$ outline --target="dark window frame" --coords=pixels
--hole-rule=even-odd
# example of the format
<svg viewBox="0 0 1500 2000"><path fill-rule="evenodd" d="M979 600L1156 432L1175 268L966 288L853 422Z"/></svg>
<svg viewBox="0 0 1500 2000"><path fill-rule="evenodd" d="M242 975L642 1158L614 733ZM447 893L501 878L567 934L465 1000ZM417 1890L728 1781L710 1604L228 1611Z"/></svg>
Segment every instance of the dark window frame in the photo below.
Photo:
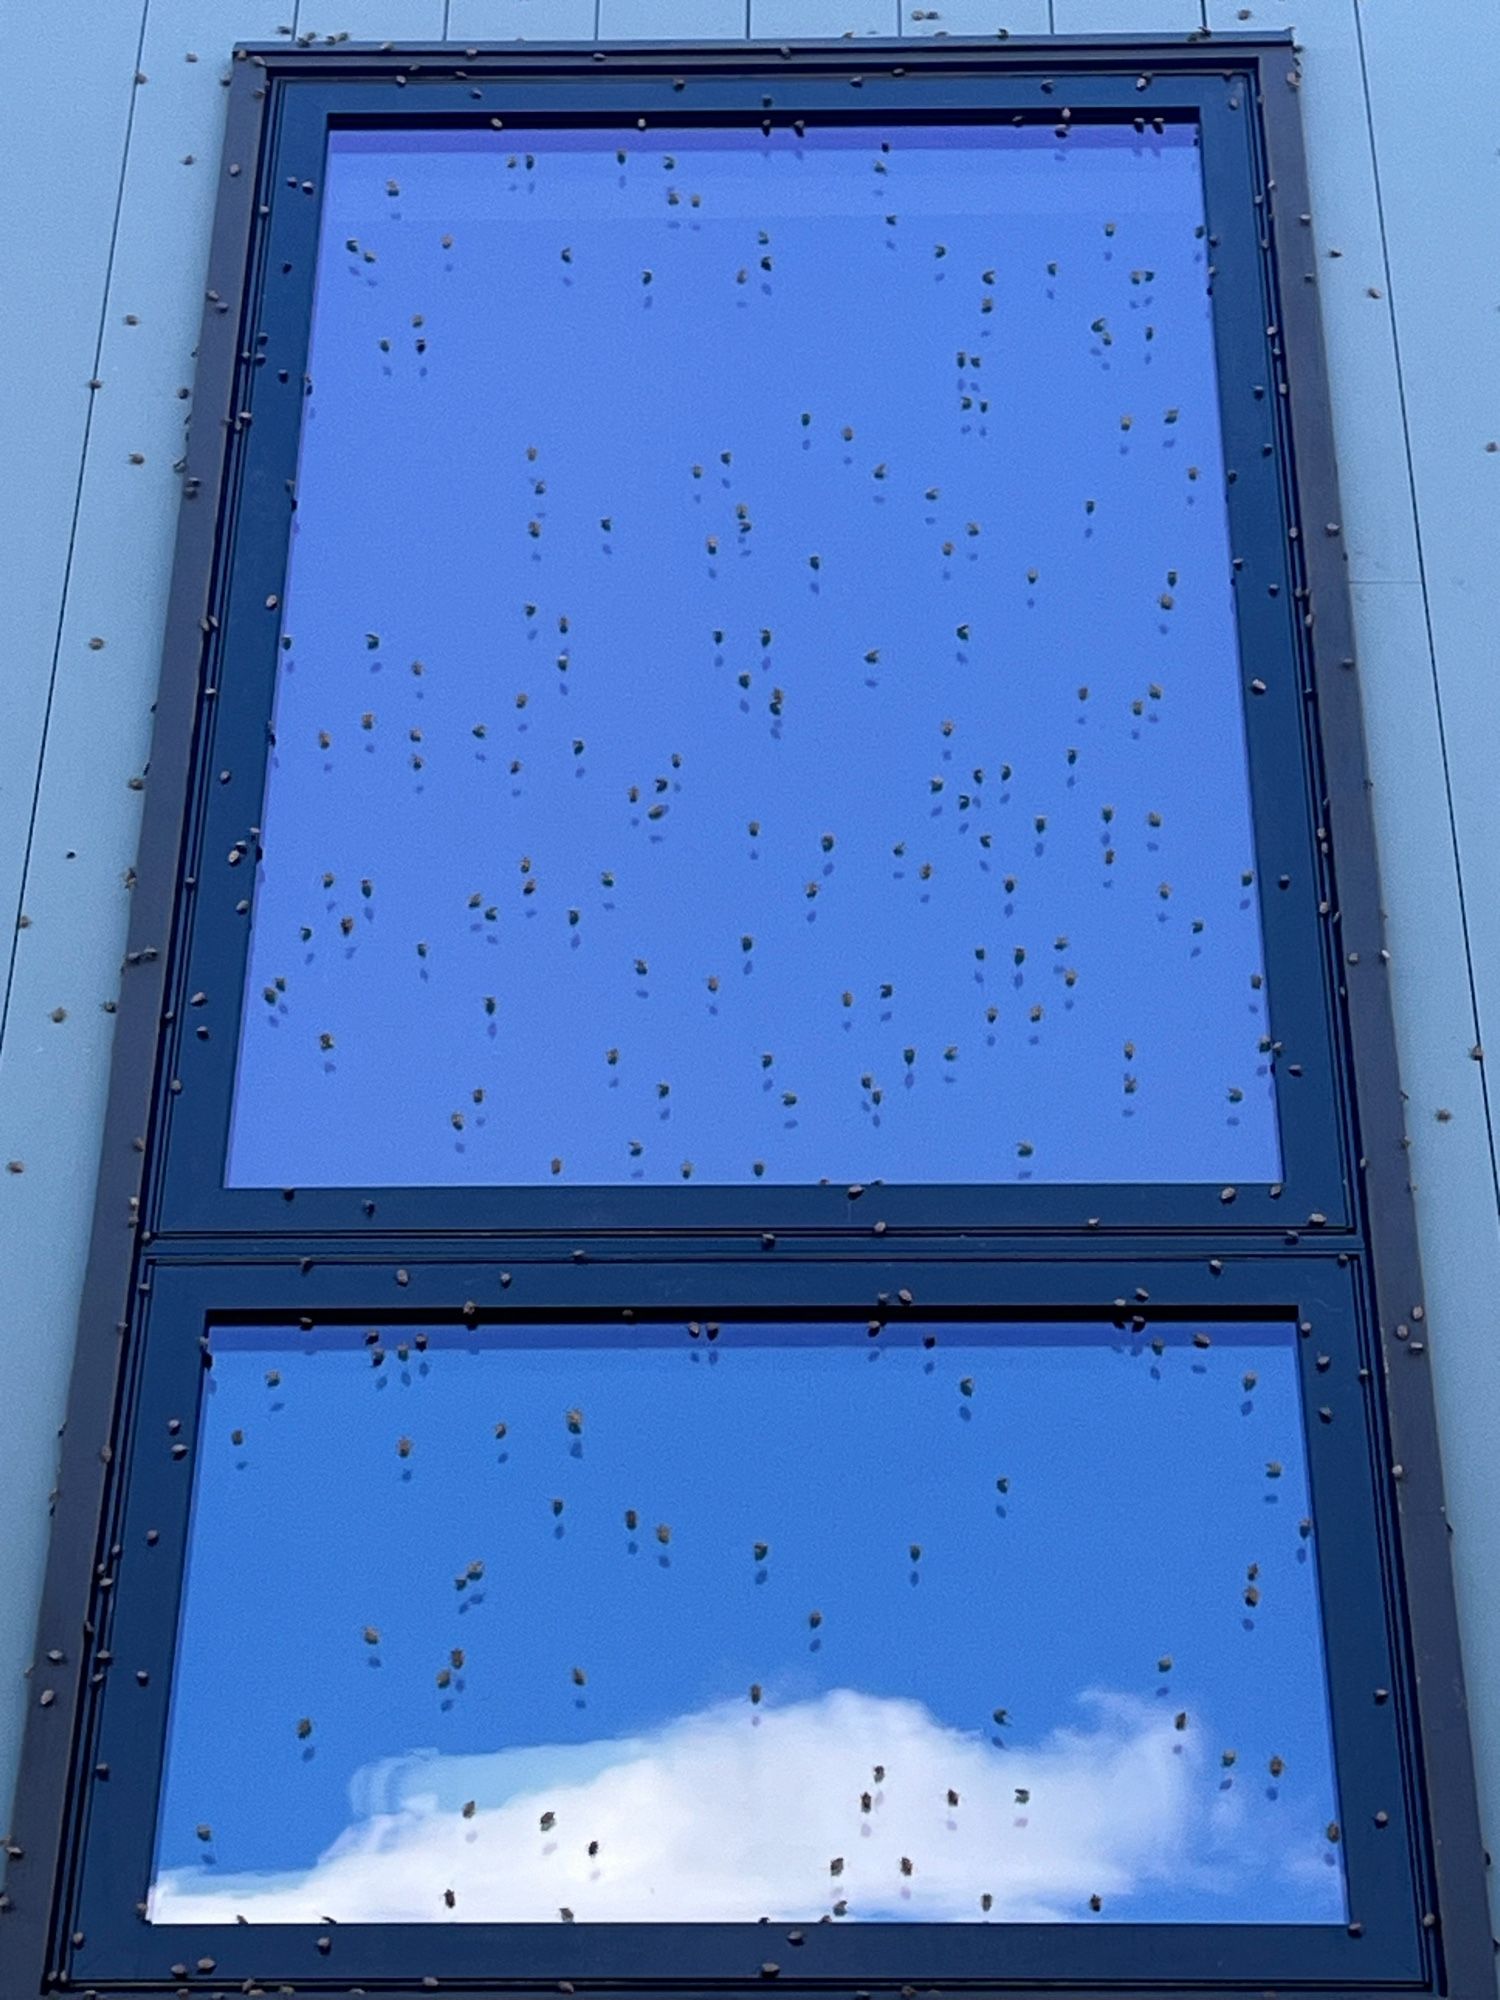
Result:
<svg viewBox="0 0 1500 2000"><path fill-rule="evenodd" d="M1090 1320L1141 1343L1157 1328L1275 1318L1294 1325L1324 1615L1334 1742L1341 1779L1340 1839L1356 1931L1333 1925L810 1925L787 1978L846 1981L1007 1979L1023 1987L1065 1974L1082 1983L1151 1973L1164 1984L1207 1981L1237 1957L1278 1989L1309 1978L1347 1984L1376 1967L1393 1984L1421 1978L1423 1933L1409 1894L1414 1849L1405 1784L1408 1726L1394 1655L1398 1632L1380 1569L1380 1497L1367 1460L1368 1383L1358 1269L1328 1250L1268 1273L1259 1260L1237 1260L1218 1275L1208 1304L1200 1259L956 1263L949 1258L773 1264L745 1258L660 1264L610 1255L579 1263L542 1252L508 1266L421 1259L394 1268L360 1263L163 1265L145 1309L144 1366L125 1452L120 1603L109 1636L119 1663L97 1700L88 1756L111 1774L91 1788L89 1842L78 1881L76 1979L148 1979L171 1963L214 1958L216 1981L237 1983L268 1966L260 1926L141 1926L132 1908L149 1877L193 1479L204 1337L216 1322L363 1329L375 1309L390 1346L424 1325L470 1328L579 1320L646 1330L702 1318L795 1321L838 1319L862 1329L873 1309L888 1324ZM347 1966L352 1978L458 1979L477 1966L508 1968L500 1987L602 1973L617 1945L624 1965L670 1967L673 1979L753 1978L764 1959L785 1961L784 1926L339 1925L325 1954L308 1927L287 1927L274 1970L296 1985ZM274 1635L245 1630L244 1648L277 1645Z"/></svg>
<svg viewBox="0 0 1500 2000"><path fill-rule="evenodd" d="M174 1025L160 1195L163 1228L205 1233L401 1229L571 1230L846 1228L860 1223L842 1187L463 1187L223 1188L222 1184L249 951L248 917L288 555L289 494L295 483L320 207L301 190L320 185L328 121L414 124L445 114L486 129L497 105L509 121L650 118L655 125L761 117L762 80L726 64L676 91L667 59L626 70L454 85L444 80L332 82L287 103L261 187L268 206L256 338L275 365L255 369L245 398L255 426L242 434L222 631L213 650L223 700L206 718L199 778L198 871L185 979L198 1004ZM1256 873L1276 1069L1284 1178L1256 1185L1148 1183L882 1186L879 1199L890 1227L1068 1231L1084 1227L1274 1230L1305 1226L1348 1231L1356 1220L1352 1149L1332 988L1331 890L1311 808L1317 764L1304 693L1308 663L1286 485L1288 455L1266 265L1256 241L1253 130L1244 73L1196 70L1136 90L1134 70L1091 70L1068 81L1077 107L1119 121L1150 113L1200 122L1213 286L1243 707L1257 835ZM1052 125L1056 80L989 68L946 75L940 100L902 63L899 77L867 65L859 89L800 58L780 66L777 117L1015 116Z"/></svg>
<svg viewBox="0 0 1500 2000"><path fill-rule="evenodd" d="M234 72L160 699L96 1213L0 1930L0 1985L14 1992L179 1984L175 1963L207 1991L243 1980L417 1994L428 1976L476 1993L569 1981L720 1994L765 1983L759 1966L779 1959L779 1983L838 1992L934 1981L1001 1992L1264 1989L1365 2000L1379 1992L1480 1993L1493 1974L1369 813L1290 39L1216 36L1167 45L1121 38L787 46L240 51ZM375 94L403 118L462 101L486 118L541 86L561 109L611 97L639 115L704 103L785 114L847 94L858 76L861 111L979 97L1049 119L1059 105L1222 115L1243 133L1236 248L1218 279L1221 374L1273 445L1243 472L1262 526L1242 553L1279 592L1241 637L1247 680L1268 657L1284 669L1246 707L1260 814L1259 877L1300 881L1298 1032L1328 1050L1295 1121L1282 1103L1285 1191L1168 1188L632 1190L219 1190L237 987L233 958L196 959L186 940L225 874L222 812L246 812L211 782L229 735L263 736L266 704L217 686L240 619L279 590L286 535L238 537L255 476L281 482L262 441L299 421L298 366L273 422L254 401L256 341L278 217L316 228L317 200L271 197L308 104L319 122L344 90ZM745 1926L549 1928L540 1944L481 1927L345 1927L325 1954L311 1928L144 1927L135 1914L161 1734L128 1722L164 1706L176 1590L141 1590L137 1529L160 1501L165 1559L184 1519L202 1335L216 1316L511 1318L545 1315L859 1312L905 1283L931 1312L1088 1317L1286 1315L1317 1332L1300 1343L1314 1481L1320 1464L1320 1579L1327 1619L1353 1923L1352 1927L923 1926L946 1942L836 1931L793 1954ZM1402 1788L1384 1832L1352 1821L1396 1776ZM183 1456L159 1450L162 1412L181 1402ZM1356 1653L1392 1699L1354 1701ZM1265 905L1272 1005L1276 1005L1272 904Z"/></svg>

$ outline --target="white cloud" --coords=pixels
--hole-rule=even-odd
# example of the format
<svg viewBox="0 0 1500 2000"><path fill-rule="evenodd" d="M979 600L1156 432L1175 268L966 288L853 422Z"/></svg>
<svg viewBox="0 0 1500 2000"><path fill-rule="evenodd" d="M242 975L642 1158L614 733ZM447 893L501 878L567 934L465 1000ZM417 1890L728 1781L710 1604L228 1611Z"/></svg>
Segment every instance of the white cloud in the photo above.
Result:
<svg viewBox="0 0 1500 2000"><path fill-rule="evenodd" d="M1220 1797L1169 1716L1133 1698L1086 1696L1087 1727L1057 1730L1036 1746L999 1749L986 1737L941 1725L920 1703L841 1690L785 1706L720 1703L636 1738L451 1759L428 1754L367 1767L350 1788L362 1811L309 1870L235 1876L180 1868L158 1878L149 1905L153 1922L287 1922L556 1921L565 1907L580 1921L815 1921L843 1897L849 1918L977 1922L987 1892L993 1921L1078 1920L1098 1894L1105 1916L1127 1917L1130 1893L1166 1880L1228 1889L1237 1871L1204 1858L1232 1856Z"/></svg>

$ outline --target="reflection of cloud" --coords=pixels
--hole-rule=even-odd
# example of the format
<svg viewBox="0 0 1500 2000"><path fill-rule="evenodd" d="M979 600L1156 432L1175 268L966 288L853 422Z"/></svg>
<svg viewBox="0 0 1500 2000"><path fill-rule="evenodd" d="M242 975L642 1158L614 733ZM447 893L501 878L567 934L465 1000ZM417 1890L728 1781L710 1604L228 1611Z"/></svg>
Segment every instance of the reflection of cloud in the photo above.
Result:
<svg viewBox="0 0 1500 2000"><path fill-rule="evenodd" d="M555 1921L566 1907L581 1921L811 1921L845 1898L849 1918L979 1921L985 1893L995 1920L1048 1921L1086 1916L1091 1894L1103 1898L1103 1915L1127 1916L1130 1892L1165 1879L1214 1886L1200 1854L1216 1849L1190 1740L1142 1702L1091 1695L1091 1727L1056 1731L1038 1746L998 1749L986 1738L942 1725L919 1703L839 1690L782 1708L727 1702L681 1718L646 1736L553 1752L504 1752L492 1758L403 1760L359 1774L355 1795L379 1809L354 1822L308 1871L232 1876L170 1870L153 1887L152 1921L345 1921ZM457 1796L445 1766L457 1766L468 1791Z"/></svg>

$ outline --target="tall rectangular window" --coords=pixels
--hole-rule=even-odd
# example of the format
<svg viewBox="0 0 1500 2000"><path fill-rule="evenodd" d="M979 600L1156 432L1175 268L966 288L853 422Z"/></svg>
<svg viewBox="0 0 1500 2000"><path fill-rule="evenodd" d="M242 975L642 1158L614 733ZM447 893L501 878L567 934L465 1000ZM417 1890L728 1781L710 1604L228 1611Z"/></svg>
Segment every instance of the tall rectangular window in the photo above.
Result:
<svg viewBox="0 0 1500 2000"><path fill-rule="evenodd" d="M1050 127L901 119L810 127L509 125L503 131L334 131L330 138L274 727L228 1165L230 1185L849 1182L1274 1181L1281 1177L1231 570L1198 125Z"/></svg>

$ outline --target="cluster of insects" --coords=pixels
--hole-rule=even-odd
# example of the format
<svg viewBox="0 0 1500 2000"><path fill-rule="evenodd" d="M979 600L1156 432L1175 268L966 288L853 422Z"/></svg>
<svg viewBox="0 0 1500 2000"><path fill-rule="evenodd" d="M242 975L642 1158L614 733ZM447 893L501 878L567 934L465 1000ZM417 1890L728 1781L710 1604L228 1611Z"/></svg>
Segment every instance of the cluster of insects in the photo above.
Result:
<svg viewBox="0 0 1500 2000"><path fill-rule="evenodd" d="M632 132L560 149L539 131L487 135L491 214L443 226L420 158L362 161L324 247L313 377L282 661L241 1075L317 1091L329 1110L404 1087L388 1058L409 1034L434 1047L401 1103L405 1178L556 1183L996 1179L1275 1178L1274 1090L1229 591L1206 314L1204 229L1191 202L1166 223L1068 214L1055 232L935 208L922 140L894 128L826 159L801 121L746 144L741 185L700 132ZM475 324L518 283L537 287L532 325L555 348L505 357L526 404L485 432L505 445L478 503L492 572L418 605L397 573L361 608L337 576L339 480L319 464L338 369L358 381L357 422L451 426L490 360ZM795 188L802 175L850 207L848 231L932 344L907 399L861 330L843 367L815 326L829 294ZM657 395L694 338L750 367L772 341L784 378L737 399L689 381ZM1018 398L1037 384L1038 342L1067 357L1072 400L1040 428ZM600 324L617 328L636 396L579 377ZM1044 436L1059 471L1019 485L1006 455ZM1025 161L1089 153L1073 127L1026 139ZM933 1123L985 1137L937 1173ZM548 1084L528 1084L541 1019ZM1164 144L1141 120L1134 149ZM413 507L437 495L415 474Z"/></svg>
<svg viewBox="0 0 1500 2000"><path fill-rule="evenodd" d="M749 1635L766 1609L767 1669L718 1697L726 1742L794 1715L816 1688L859 1684L871 1603L853 1621L837 1555L815 1602L778 1592L782 1571L799 1576L796 1526L766 1524L738 1544L703 1546L710 1510L663 1502L662 1468L649 1450L622 1480L618 1443L635 1425L586 1367L577 1398L549 1404L526 1390L526 1373L487 1372L488 1393L509 1383L513 1401L465 1416L468 1444L421 1410L441 1378L465 1376L485 1350L483 1335L403 1326L371 1328L333 1349L356 1391L349 1415L369 1399L349 1468L372 1524L383 1518L374 1496L391 1480L400 1510L442 1507L461 1451L468 1481L484 1460L493 1470L494 1494L465 1491L474 1552L450 1567L451 1631L422 1612L414 1625L382 1586L347 1626L320 1633L313 1657L347 1655L345 1670L398 1668L400 1728L458 1728L498 1749L508 1743L508 1711L523 1699L539 1742L564 1743L610 1726L591 1717L591 1704L619 1699L620 1638L600 1564L656 1578L665 1593L708 1589L726 1604L749 1584ZM926 1799L921 1771L903 1769L899 1743L848 1796L845 1845L829 1857L821 1901L812 1893L807 1920L875 1917L937 1888L969 1829L1039 1840L1070 1792L1045 1743L1050 1718L1024 1712L999 1670L980 1713L949 1720L958 1766ZM1195 1783L1217 1797L1249 1783L1275 1802L1290 1761L1285 1744L1221 1740L1201 1706L1201 1600L1172 1648L1145 1652L1129 1669L1165 1753L1190 1759ZM1171 1383L1229 1406L1251 1429L1263 1380L1247 1349L1203 1326L1153 1324L1128 1312L1094 1347L1105 1367L1144 1370L1158 1395ZM207 1376L211 1407L227 1394L230 1413L215 1411L205 1446L223 1441L248 1503L289 1447L276 1441L308 1394L297 1349L247 1356ZM536 1857L561 1921L589 1920L591 1888L636 1865L615 1819L597 1825L561 1761L556 1796L537 1807ZM568 1535L582 1535L596 1590L590 1619L569 1621L576 1651L528 1643L486 1601L513 1590L518 1540L565 1550ZM1008 1403L1004 1347L949 1349L964 1337L941 1322L904 1325L889 1353L919 1371L932 1407L967 1436L973 1413ZM1265 1527L1212 1615L1253 1633L1285 1586L1287 1546L1305 1563L1313 1523L1284 1523L1277 1509L1286 1463L1264 1462ZM919 1592L953 1553L929 1527L926 1540L906 1532L858 1555L865 1590ZM284 1724L299 1786L314 1780L325 1737L346 1734L344 1718L319 1704L316 1678L299 1677L305 1700L289 1704ZM736 1325L697 1319L660 1329L664 1361L737 1368L746 1349ZM1031 1478L973 1461L993 1511L996 1555L968 1552L964 1564L995 1562L1035 1502ZM509 1844L527 1838L511 1801L471 1797L443 1810L463 1829L454 1863L476 1841ZM852 1366L876 1365L892 1335L881 1318L839 1336ZM214 1835L212 1803L198 1800L197 1843L204 1867L233 1865ZM996 1881L975 1893L979 1918L1008 1907L1003 1861ZM462 1922L476 1889L466 1861L467 1892L446 1885L441 1911ZM434 1708L421 1721L403 1679L412 1665ZM592 1451L609 1453L605 1484L582 1477ZM789 1668L801 1636L808 1668ZM474 1405L477 1376L462 1392L463 1408ZM331 1379L320 1371L316 1393L325 1404ZM1080 1918L1106 1907L1080 1899ZM1206 1572L1193 1588L1213 1592Z"/></svg>

